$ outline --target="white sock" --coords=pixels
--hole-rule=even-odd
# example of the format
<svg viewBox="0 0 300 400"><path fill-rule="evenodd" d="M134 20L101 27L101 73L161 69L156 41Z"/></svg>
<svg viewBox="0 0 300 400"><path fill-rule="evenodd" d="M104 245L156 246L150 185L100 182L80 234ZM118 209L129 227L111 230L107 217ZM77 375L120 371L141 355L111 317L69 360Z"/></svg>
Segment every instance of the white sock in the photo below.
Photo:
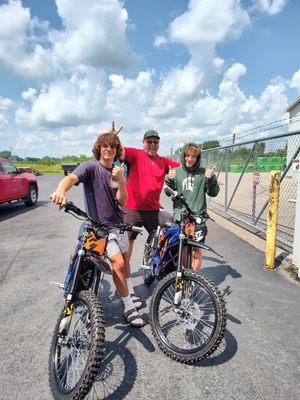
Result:
<svg viewBox="0 0 300 400"><path fill-rule="evenodd" d="M135 295L133 287L132 282L131 276L130 278L126 278L128 290L129 292L129 296L131 296L132 300L139 300L139 298L135 296ZM140 301L136 301L134 304L135 307L141 307L143 303Z"/></svg>
<svg viewBox="0 0 300 400"><path fill-rule="evenodd" d="M130 295L126 297L121 297L124 304L124 312L126 312L131 309L135 307L131 297L130 298ZM141 324L144 322L137 311L133 311L135 312L132 312L132 316L136 317L133 321L137 324Z"/></svg>
<svg viewBox="0 0 300 400"><path fill-rule="evenodd" d="M131 277L127 278L126 278L128 290L129 292L129 294L134 294L134 291Z"/></svg>
<svg viewBox="0 0 300 400"><path fill-rule="evenodd" d="M127 297L122 297L122 300L124 304L124 312L125 312L133 308L135 308L132 298L131 298L129 294ZM137 314L138 316L138 313Z"/></svg>

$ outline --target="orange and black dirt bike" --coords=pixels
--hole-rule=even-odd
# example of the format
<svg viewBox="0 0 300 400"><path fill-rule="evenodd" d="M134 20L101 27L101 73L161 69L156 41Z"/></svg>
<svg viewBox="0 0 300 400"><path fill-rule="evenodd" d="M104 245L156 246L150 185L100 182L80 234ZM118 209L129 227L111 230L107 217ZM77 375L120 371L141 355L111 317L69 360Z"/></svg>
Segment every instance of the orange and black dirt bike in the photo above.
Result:
<svg viewBox="0 0 300 400"><path fill-rule="evenodd" d="M106 226L99 221L94 219L71 202L65 205L65 211L85 222L81 228L75 250L71 258L65 281L63 285L65 301L63 309L58 319L52 339L49 358L49 382L53 397L57 400L81 400L85 398L92 386L99 370L104 353L105 337L105 326L103 312L98 294L101 280L104 273L112 274L112 270L106 259L106 249L109 233ZM128 231L142 232L142 228L127 224L119 224L115 226L121 233Z"/></svg>
<svg viewBox="0 0 300 400"><path fill-rule="evenodd" d="M184 206L179 223L168 223L164 226L160 226L150 234L144 249L143 267L144 281L148 285L157 279L158 283L152 295L149 310L150 321L153 334L158 345L166 355L182 363L194 363L209 356L216 350L223 339L226 327L226 312L224 299L216 286L201 273L192 271L193 251L197 247L203 250L217 252L203 243L206 232L206 221L209 217L206 212L196 213L191 210L183 195L173 191L170 187L165 187L165 193L171 195L173 199L179 199Z"/></svg>

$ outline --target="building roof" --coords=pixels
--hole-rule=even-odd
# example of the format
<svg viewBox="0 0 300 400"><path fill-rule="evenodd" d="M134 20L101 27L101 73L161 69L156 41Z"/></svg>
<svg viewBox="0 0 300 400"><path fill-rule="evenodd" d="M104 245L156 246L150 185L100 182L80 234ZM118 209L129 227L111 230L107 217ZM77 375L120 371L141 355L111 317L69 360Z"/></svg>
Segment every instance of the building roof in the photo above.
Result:
<svg viewBox="0 0 300 400"><path fill-rule="evenodd" d="M289 105L287 107L285 110L285 112L290 112L296 105L300 103L300 96L297 98Z"/></svg>

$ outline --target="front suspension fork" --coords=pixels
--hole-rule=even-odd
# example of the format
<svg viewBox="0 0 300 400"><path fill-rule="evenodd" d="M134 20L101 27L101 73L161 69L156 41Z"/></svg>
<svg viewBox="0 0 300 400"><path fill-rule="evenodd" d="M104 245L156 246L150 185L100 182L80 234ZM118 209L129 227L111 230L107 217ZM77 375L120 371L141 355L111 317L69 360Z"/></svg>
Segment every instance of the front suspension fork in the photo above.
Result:
<svg viewBox="0 0 300 400"><path fill-rule="evenodd" d="M179 240L178 261L177 272L176 274L175 289L174 304L176 308L180 303L182 298L183 286L182 272L183 270L182 264L183 256L183 244L185 237L185 236L182 232L182 228L181 231L179 235Z"/></svg>
<svg viewBox="0 0 300 400"><path fill-rule="evenodd" d="M63 314L64 314L59 326L58 331L61 336L67 336L69 331L70 326L74 309L74 299L76 291L77 282L81 263L85 255L85 250L81 249L78 252L78 257L75 263L74 268L74 275L71 283L69 292L68 292L64 307Z"/></svg>

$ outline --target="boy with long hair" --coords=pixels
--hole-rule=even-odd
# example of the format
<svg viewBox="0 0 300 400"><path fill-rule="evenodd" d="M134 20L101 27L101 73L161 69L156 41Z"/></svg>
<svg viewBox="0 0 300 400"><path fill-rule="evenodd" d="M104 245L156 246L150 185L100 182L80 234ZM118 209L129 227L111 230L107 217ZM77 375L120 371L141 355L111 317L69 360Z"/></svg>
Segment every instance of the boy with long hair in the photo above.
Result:
<svg viewBox="0 0 300 400"><path fill-rule="evenodd" d="M92 218L97 219L104 223L108 227L109 233L107 248L107 253L113 269L113 279L124 305L124 316L128 324L135 327L142 327L144 323L137 310L143 305L133 292L129 292L127 278L131 284L130 273L127 267L128 265L126 251L128 244L127 232L122 234L114 226L123 222L123 212L120 206L123 206L127 200L126 182L124 177L123 168L114 166L112 163L118 159L122 151L122 146L119 137L113 132L101 133L93 147L93 153L96 159L87 161L78 166L74 171L60 181L57 189L51 196L53 202L63 208L67 201L66 193L74 185L79 182L83 183L84 195L84 200L86 211ZM112 178L116 181L117 185L111 186Z"/></svg>

